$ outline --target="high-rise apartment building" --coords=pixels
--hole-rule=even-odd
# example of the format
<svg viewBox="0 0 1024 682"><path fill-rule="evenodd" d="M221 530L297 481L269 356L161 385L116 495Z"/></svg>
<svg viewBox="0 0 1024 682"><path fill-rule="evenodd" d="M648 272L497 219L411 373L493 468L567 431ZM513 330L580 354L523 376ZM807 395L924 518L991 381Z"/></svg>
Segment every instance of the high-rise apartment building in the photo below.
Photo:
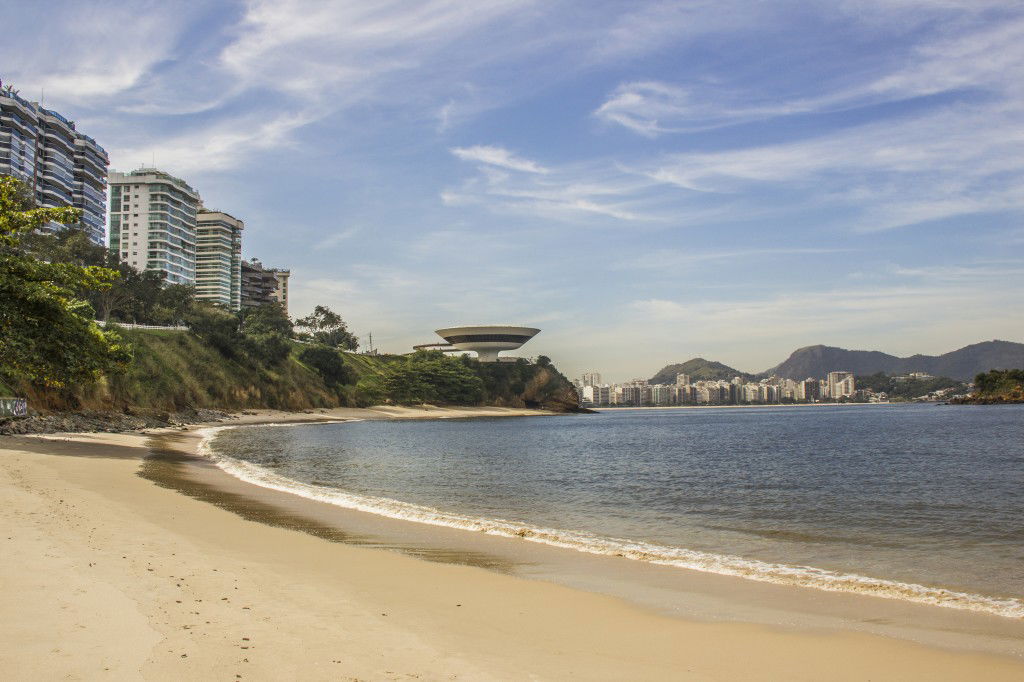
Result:
<svg viewBox="0 0 1024 682"><path fill-rule="evenodd" d="M280 304L283 310L287 313L288 307L288 287L290 274L289 270L264 267L260 261L256 259L241 262L241 306L248 308L274 303Z"/></svg>
<svg viewBox="0 0 1024 682"><path fill-rule="evenodd" d="M828 372L827 381L828 398L836 399L853 396L855 390L855 383L854 376L851 372L841 371Z"/></svg>
<svg viewBox="0 0 1024 682"><path fill-rule="evenodd" d="M199 194L184 181L160 170L143 168L129 173L111 172L109 176L110 192L109 249L122 261L141 271L148 270L163 272L167 284L194 284L196 277L196 219L201 200Z"/></svg>
<svg viewBox="0 0 1024 682"><path fill-rule="evenodd" d="M241 241L244 222L225 212L201 208L196 215L196 297L222 305L232 310L238 310L241 305Z"/></svg>
<svg viewBox="0 0 1024 682"><path fill-rule="evenodd" d="M92 138L77 131L74 123L57 112L22 98L12 89L0 89L0 174L10 175L26 183L32 190L36 204L41 207L57 207L74 206L82 210L80 225L95 243L103 245L106 214L106 179L109 160L105 150ZM57 223L49 223L45 229L54 230L62 228Z"/></svg>
<svg viewBox="0 0 1024 682"><path fill-rule="evenodd" d="M809 378L800 382L799 385L797 397L802 400L812 401L817 400L821 397L820 384L819 380L813 378Z"/></svg>

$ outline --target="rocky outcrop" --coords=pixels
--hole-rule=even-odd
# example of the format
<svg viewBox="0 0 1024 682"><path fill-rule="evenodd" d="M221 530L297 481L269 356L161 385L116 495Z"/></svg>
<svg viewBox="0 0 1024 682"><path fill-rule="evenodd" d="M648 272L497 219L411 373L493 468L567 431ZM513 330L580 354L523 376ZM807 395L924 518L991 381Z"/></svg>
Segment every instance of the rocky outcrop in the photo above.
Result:
<svg viewBox="0 0 1024 682"><path fill-rule="evenodd" d="M135 431L151 428L182 426L190 424L220 421L230 417L229 413L218 410L198 409L184 412L168 413L157 412L144 414L135 413L90 411L76 412L61 412L0 420L0 435L17 435L55 433L103 432L115 433Z"/></svg>

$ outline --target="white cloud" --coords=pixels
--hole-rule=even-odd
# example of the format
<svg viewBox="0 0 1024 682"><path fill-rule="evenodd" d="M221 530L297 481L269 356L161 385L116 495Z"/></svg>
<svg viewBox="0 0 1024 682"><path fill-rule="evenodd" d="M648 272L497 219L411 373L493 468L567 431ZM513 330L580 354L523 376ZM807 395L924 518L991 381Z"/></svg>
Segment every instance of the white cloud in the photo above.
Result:
<svg viewBox="0 0 1024 682"><path fill-rule="evenodd" d="M652 80L626 82L619 85L593 113L600 120L622 126L636 133L650 137L671 133L693 132L795 114L821 113L964 90L988 92L988 96L1021 104L1024 87L1019 75L1024 65L1024 17L1007 18L995 24L986 21L974 26L964 6L938 7L932 2L931 10L956 9L959 21L944 17L954 29L947 33L937 32L899 57L861 78L861 82L851 85L841 81L801 97L781 98L771 90L732 89L722 82L693 80L681 85ZM855 16L860 20L902 9L876 7L874 14L863 12ZM780 82L774 81L764 85L777 89ZM974 5L969 8L981 12L985 7ZM922 23L923 17L917 16L913 23Z"/></svg>
<svg viewBox="0 0 1024 682"><path fill-rule="evenodd" d="M730 249L711 251L685 251L674 249L663 249L651 252L615 265L614 269L665 269L696 265L702 263L716 263L755 259L769 261L773 258L788 256L809 256L833 254L848 251L848 249L803 247L778 248L760 248Z"/></svg>
<svg viewBox="0 0 1024 682"><path fill-rule="evenodd" d="M499 147L479 146L471 148L451 150L458 158L483 164L478 167L478 175L465 180L460 187L444 189L440 195L444 204L450 206L480 205L495 211L575 222L592 220L596 218L609 219L615 222L646 222L663 220L664 216L658 213L651 198L644 193L656 185L650 178L620 169L605 161L566 165L561 167L544 167L532 161L522 159ZM522 171L511 174L505 170Z"/></svg>
<svg viewBox="0 0 1024 682"><path fill-rule="evenodd" d="M453 148L449 151L458 158L467 161L474 161L506 169L530 173L546 174L550 171L534 161L517 156L508 150L497 146L478 145L464 148Z"/></svg>
<svg viewBox="0 0 1024 682"><path fill-rule="evenodd" d="M315 248L320 249L330 249L355 236L359 231L359 227L350 227L330 234L316 243Z"/></svg>
<svg viewBox="0 0 1024 682"><path fill-rule="evenodd" d="M813 139L789 143L716 152L668 155L642 171L651 179L689 190L734 195L772 187L799 190L807 195L800 207L841 206L858 212L859 216L846 221L857 230L874 231L967 214L1024 208L1024 108L995 111L986 107L958 106L915 117L868 124Z"/></svg>
<svg viewBox="0 0 1024 682"><path fill-rule="evenodd" d="M256 152L279 148L291 143L291 133L317 118L317 111L280 112L275 118L258 113L232 120L219 122L193 131L142 140L126 146L108 146L112 167L124 169L150 163L154 157L157 165L180 174L213 172L233 169L247 160Z"/></svg>
<svg viewBox="0 0 1024 682"><path fill-rule="evenodd" d="M33 100L44 93L48 105L86 107L101 102L111 102L139 84L156 65L173 56L178 35L195 15L195 8L174 7L153 3L140 3L131 10L130 26L113 18L125 10L122 3L75 3L58 9L48 3L22 3L4 10L4 40L0 45L5 80L23 89L22 95ZM31 38L22 43L22 36Z"/></svg>

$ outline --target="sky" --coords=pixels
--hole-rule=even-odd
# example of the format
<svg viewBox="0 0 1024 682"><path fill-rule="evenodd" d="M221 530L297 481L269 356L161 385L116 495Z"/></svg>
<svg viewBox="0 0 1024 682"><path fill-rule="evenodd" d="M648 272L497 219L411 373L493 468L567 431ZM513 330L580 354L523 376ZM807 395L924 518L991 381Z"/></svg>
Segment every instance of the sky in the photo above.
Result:
<svg viewBox="0 0 1024 682"><path fill-rule="evenodd" d="M0 78L67 116L108 150L116 171L154 165L187 180L210 206L244 219L243 254L292 271L291 314L302 316L321 303L341 313L355 333L387 352L437 340L432 330L458 324L524 324L544 329L521 353L549 355L567 376L598 370L610 381L652 376L661 366L701 355L749 372L768 369L799 347L822 344L897 354L937 354L989 339L1024 340L1024 4L1018 0L638 1L262 0L203 2L1 1Z"/></svg>

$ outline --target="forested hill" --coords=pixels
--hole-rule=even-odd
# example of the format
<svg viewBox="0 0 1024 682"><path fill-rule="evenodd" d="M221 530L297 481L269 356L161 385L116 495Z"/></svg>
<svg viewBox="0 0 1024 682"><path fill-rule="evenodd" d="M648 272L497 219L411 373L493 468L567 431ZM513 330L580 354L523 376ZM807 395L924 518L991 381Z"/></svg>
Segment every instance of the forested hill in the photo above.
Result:
<svg viewBox="0 0 1024 682"><path fill-rule="evenodd" d="M960 399L954 402L973 404L991 404L1012 403L1019 404L1024 403L1024 369L1017 370L995 370L980 374L975 378L976 392L968 397Z"/></svg>
<svg viewBox="0 0 1024 682"><path fill-rule="evenodd" d="M850 350L822 345L808 346L795 351L782 363L757 375L746 373L718 362L696 357L686 362L666 365L649 380L651 384L673 384L680 373L689 375L692 380L728 380L738 376L745 379L775 376L797 380L825 377L830 371L849 371L859 376L880 374L895 375L919 372L971 382L976 375L995 369L1011 369L1024 368L1024 344L995 340L973 344L939 356L917 355L903 358L876 351Z"/></svg>
<svg viewBox="0 0 1024 682"><path fill-rule="evenodd" d="M764 377L773 375L797 380L809 377L823 377L830 371L842 370L852 372L856 375L869 375L881 372L892 375L920 372L967 381L973 380L976 375L994 369L1011 369L1024 367L1024 344L995 340L975 344L938 356L918 355L902 358L876 351L858 351L820 345L798 349L783 363L763 373Z"/></svg>
<svg viewBox="0 0 1024 682"><path fill-rule="evenodd" d="M675 384L677 374L686 374L693 380L730 380L737 376L747 379L752 378L750 374L740 371L716 361L711 361L700 358L694 358L685 362L667 365L660 370L648 381L652 384Z"/></svg>

